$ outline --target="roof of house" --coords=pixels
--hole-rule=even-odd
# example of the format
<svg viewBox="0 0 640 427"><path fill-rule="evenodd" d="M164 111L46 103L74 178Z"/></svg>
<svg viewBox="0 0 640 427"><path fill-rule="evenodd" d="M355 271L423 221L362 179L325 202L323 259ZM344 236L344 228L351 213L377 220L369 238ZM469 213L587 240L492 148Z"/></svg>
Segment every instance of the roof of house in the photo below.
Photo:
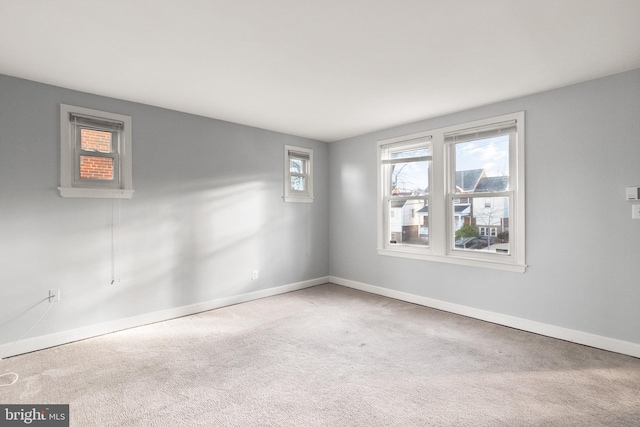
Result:
<svg viewBox="0 0 640 427"><path fill-rule="evenodd" d="M484 177L480 179L475 189L476 192L493 192L506 191L508 186L508 176L497 176L495 177Z"/></svg>
<svg viewBox="0 0 640 427"><path fill-rule="evenodd" d="M463 191L473 191L477 185L478 181L484 174L484 169L474 169L472 170L456 171L456 186Z"/></svg>

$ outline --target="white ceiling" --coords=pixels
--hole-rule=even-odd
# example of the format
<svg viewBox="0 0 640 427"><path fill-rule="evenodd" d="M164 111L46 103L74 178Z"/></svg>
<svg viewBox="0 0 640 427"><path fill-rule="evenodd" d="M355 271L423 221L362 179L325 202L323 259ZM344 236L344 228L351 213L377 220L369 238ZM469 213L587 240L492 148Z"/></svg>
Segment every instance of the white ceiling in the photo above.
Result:
<svg viewBox="0 0 640 427"><path fill-rule="evenodd" d="M640 0L99 0L0 0L0 73L92 93L153 105L329 142L381 129L571 84L640 67Z"/></svg>

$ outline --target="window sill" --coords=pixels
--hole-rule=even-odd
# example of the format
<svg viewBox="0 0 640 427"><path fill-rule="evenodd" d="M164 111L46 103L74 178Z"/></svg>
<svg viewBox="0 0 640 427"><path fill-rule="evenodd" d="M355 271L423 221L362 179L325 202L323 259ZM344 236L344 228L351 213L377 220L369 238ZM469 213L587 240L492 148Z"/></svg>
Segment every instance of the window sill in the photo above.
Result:
<svg viewBox="0 0 640 427"><path fill-rule="evenodd" d="M428 254L421 252L412 251L408 250L404 251L400 249L378 249L378 255L390 256L429 261L476 267L521 273L526 271L527 265L508 263L498 261L473 259L450 255L440 255Z"/></svg>
<svg viewBox="0 0 640 427"><path fill-rule="evenodd" d="M117 189L103 189L89 188L67 187L58 187L61 196L67 198L102 198L125 199L131 199L135 190Z"/></svg>
<svg viewBox="0 0 640 427"><path fill-rule="evenodd" d="M314 199L314 197L296 197L284 196L283 198L284 202L293 203L313 203Z"/></svg>

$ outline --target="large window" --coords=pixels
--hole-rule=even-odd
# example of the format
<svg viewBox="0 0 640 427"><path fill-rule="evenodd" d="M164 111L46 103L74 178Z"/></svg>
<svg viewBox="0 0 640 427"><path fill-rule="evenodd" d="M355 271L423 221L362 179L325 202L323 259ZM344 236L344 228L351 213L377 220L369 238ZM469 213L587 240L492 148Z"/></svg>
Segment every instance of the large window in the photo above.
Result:
<svg viewBox="0 0 640 427"><path fill-rule="evenodd" d="M380 174L379 193L379 254L390 255L524 272L526 268L524 254L524 112L494 118L381 141L378 145Z"/></svg>
<svg viewBox="0 0 640 427"><path fill-rule="evenodd" d="M429 218L428 214L429 198L429 176L432 157L431 156L430 138L426 137L386 144L381 149L381 160L383 167L383 208L385 212L385 226L384 247L401 244L408 246L429 246Z"/></svg>
<svg viewBox="0 0 640 427"><path fill-rule="evenodd" d="M131 117L61 104L61 180L60 193L64 197L131 198L133 192L131 164Z"/></svg>

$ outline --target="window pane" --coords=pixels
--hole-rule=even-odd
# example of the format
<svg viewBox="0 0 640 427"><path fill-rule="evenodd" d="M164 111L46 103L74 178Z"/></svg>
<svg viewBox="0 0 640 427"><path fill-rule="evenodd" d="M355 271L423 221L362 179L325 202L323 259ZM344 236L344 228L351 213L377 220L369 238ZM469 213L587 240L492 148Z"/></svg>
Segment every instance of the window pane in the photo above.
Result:
<svg viewBox="0 0 640 427"><path fill-rule="evenodd" d="M398 244L428 245L429 228L427 200L421 199L411 199L409 200L390 200L388 203L389 216L388 239L389 243Z"/></svg>
<svg viewBox="0 0 640 427"><path fill-rule="evenodd" d="M509 135L501 135L501 136L459 143L455 145L456 178L456 192L461 193L486 192L500 192L508 190L509 163Z"/></svg>
<svg viewBox="0 0 640 427"><path fill-rule="evenodd" d="M459 202L453 201L454 246L456 250L464 250L506 253L510 253L509 238L509 197L478 197L463 199Z"/></svg>
<svg viewBox="0 0 640 427"><path fill-rule="evenodd" d="M407 149L400 151L392 151L390 154L390 159L409 158L427 156L431 155L430 147L428 146L416 147L418 148Z"/></svg>
<svg viewBox="0 0 640 427"><path fill-rule="evenodd" d="M306 161L301 159L290 159L290 172L304 174L306 173Z"/></svg>
<svg viewBox="0 0 640 427"><path fill-rule="evenodd" d="M389 177L391 181L390 186L391 195L427 195L429 190L429 185L428 181L430 161L419 161L415 162L406 162L396 163L388 165L390 169Z"/></svg>
<svg viewBox="0 0 640 427"><path fill-rule="evenodd" d="M85 151L89 151L105 153L113 153L112 133L107 131L103 131L81 128L81 149Z"/></svg>
<svg viewBox="0 0 640 427"><path fill-rule="evenodd" d="M301 176L291 176L291 190L296 191L305 191L305 178Z"/></svg>
<svg viewBox="0 0 640 427"><path fill-rule="evenodd" d="M85 179L114 180L114 167L113 163L114 159L109 157L87 156L80 155L80 178Z"/></svg>

